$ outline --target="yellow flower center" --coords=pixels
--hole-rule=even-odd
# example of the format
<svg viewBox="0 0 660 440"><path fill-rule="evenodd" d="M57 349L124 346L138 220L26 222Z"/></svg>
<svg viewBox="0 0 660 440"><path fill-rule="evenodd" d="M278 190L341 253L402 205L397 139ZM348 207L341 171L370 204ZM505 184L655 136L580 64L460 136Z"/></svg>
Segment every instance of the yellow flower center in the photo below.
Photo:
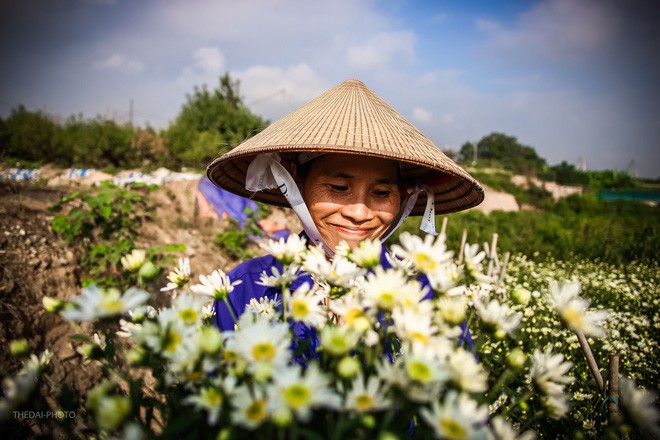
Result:
<svg viewBox="0 0 660 440"><path fill-rule="evenodd" d="M570 306L563 310L562 315L563 318L569 327L576 329L583 330L585 325L585 320L583 314L581 313L573 307Z"/></svg>
<svg viewBox="0 0 660 440"><path fill-rule="evenodd" d="M432 372L428 365L422 362L413 360L408 365L408 373L411 379L415 380L421 383L426 383L430 381L432 377Z"/></svg>
<svg viewBox="0 0 660 440"><path fill-rule="evenodd" d="M381 292L379 296L379 301L380 307L387 310L391 310L393 307L395 300L395 296L392 292L386 291L385 292Z"/></svg>
<svg viewBox="0 0 660 440"><path fill-rule="evenodd" d="M223 353L223 357L226 362L231 363L235 362L238 358L237 354L235 351L231 350L224 350Z"/></svg>
<svg viewBox="0 0 660 440"><path fill-rule="evenodd" d="M247 406L245 410L245 414L247 419L253 422L259 423L264 421L267 415L267 408L265 402L260 399L254 401Z"/></svg>
<svg viewBox="0 0 660 440"><path fill-rule="evenodd" d="M288 406L295 409L301 408L305 406L309 401L311 396L309 395L311 394L309 389L301 384L295 384L285 389L284 394L284 398Z"/></svg>
<svg viewBox="0 0 660 440"><path fill-rule="evenodd" d="M309 313L309 308L306 302L302 300L297 300L292 303L292 315L297 318L299 318L306 317Z"/></svg>
<svg viewBox="0 0 660 440"><path fill-rule="evenodd" d="M362 394L357 396L356 396L355 400L356 408L360 411L365 411L373 407L374 401L373 397L370 395L366 394Z"/></svg>
<svg viewBox="0 0 660 440"><path fill-rule="evenodd" d="M419 332L411 332L410 335L411 339L420 342L425 345L428 345L430 340L427 334L426 334Z"/></svg>
<svg viewBox="0 0 660 440"><path fill-rule="evenodd" d="M460 423L454 419L448 418L441 418L439 421L439 425L442 436L444 438L455 440L463 439L467 438L467 432L464 426Z"/></svg>
<svg viewBox="0 0 660 440"><path fill-rule="evenodd" d="M217 390L213 388L205 388L200 392L202 400L208 407L213 408L220 406L222 403L222 394Z"/></svg>
<svg viewBox="0 0 660 440"><path fill-rule="evenodd" d="M99 306L101 309L111 315L116 314L122 313L124 309L124 306L119 297L119 292L113 291L107 291L102 293L102 295Z"/></svg>
<svg viewBox="0 0 660 440"><path fill-rule="evenodd" d="M165 337L163 346L165 351L169 352L173 352L182 340L181 334L169 331Z"/></svg>
<svg viewBox="0 0 660 440"><path fill-rule="evenodd" d="M416 256L416 266L422 271L433 271L436 267L436 262L430 257L424 253L418 253Z"/></svg>
<svg viewBox="0 0 660 440"><path fill-rule="evenodd" d="M276 351L274 346L271 343L265 342L264 343L260 343L253 346L252 351L252 355L254 359L259 362L267 360L271 360L275 357Z"/></svg>
<svg viewBox="0 0 660 440"><path fill-rule="evenodd" d="M198 316L197 312L193 309L184 309L179 312L179 316L185 324L190 325L190 324L194 324L197 320Z"/></svg>

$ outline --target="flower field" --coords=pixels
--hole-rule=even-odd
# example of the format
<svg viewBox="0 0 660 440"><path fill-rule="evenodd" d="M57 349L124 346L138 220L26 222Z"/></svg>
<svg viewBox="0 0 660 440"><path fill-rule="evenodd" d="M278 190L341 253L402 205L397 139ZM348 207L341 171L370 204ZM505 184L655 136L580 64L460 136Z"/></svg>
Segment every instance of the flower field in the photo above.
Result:
<svg viewBox="0 0 660 440"><path fill-rule="evenodd" d="M49 419L73 437L170 438L467 438L651 438L659 434L660 415L655 402L658 385L658 264L616 266L595 262L533 261L517 254L507 260L469 244L457 253L447 248L444 236L423 238L403 233L383 265L380 242L364 242L359 249L338 248L331 263L318 248L307 249L296 235L285 241L263 243L264 252L273 254L283 266L282 272L263 273L261 283L278 288L278 296L249 304L233 332L221 332L211 325L213 301L225 301L237 283L227 279L225 267L208 274L192 274L188 260L181 258L164 285L156 285L154 265L145 252L137 249L122 258L120 283L114 287L90 285L68 301L44 297L44 307L77 327L76 350L87 361L101 366L102 378L78 401L65 397L52 382L47 388L50 353L29 356L17 340L12 351L26 356L23 369L3 380L0 420L35 406L35 399L46 398L52 411L75 412L79 417ZM585 358L580 338L588 345L607 389L610 354L619 354L619 396L600 391ZM292 291L291 283L302 272L311 274L313 282ZM607 412L617 402L619 412Z"/></svg>

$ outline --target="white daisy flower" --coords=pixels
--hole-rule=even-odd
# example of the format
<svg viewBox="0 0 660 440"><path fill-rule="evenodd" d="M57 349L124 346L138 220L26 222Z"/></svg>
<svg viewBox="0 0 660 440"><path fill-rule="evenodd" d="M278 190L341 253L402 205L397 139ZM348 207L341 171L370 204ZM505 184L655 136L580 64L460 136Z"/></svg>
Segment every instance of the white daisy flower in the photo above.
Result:
<svg viewBox="0 0 660 440"><path fill-rule="evenodd" d="M422 418L430 427L434 429L436 436L443 439L471 439L485 436L484 427L487 420L488 412L488 406L483 406L479 407L477 403L465 394L459 394L454 390L450 390L442 403L434 401L430 409L423 407L420 411Z"/></svg>
<svg viewBox="0 0 660 440"><path fill-rule="evenodd" d="M555 310L568 327L594 337L605 337L607 334L603 326L609 314L608 310L587 311L591 301L578 296L581 288L579 282L575 281L564 283L560 283L555 280L550 280L549 285L549 295L550 301Z"/></svg>
<svg viewBox="0 0 660 440"><path fill-rule="evenodd" d="M645 432L655 437L660 437L660 412L655 404L657 395L655 393L637 388L635 381L621 376L620 383L620 396L621 406L628 417L641 429Z"/></svg>
<svg viewBox="0 0 660 440"><path fill-rule="evenodd" d="M520 323L522 318L522 313L518 312L512 312L510 308L507 304L500 304L498 300L493 299L486 306L479 299L474 298L474 306L478 313L482 321L488 328L492 330L496 337L501 338L516 329Z"/></svg>
<svg viewBox="0 0 660 440"><path fill-rule="evenodd" d="M346 354L356 346L359 341L360 335L359 333L346 326L331 326L330 325L322 327L319 341L320 339L320 345L324 351L334 356L342 356Z"/></svg>
<svg viewBox="0 0 660 440"><path fill-rule="evenodd" d="M378 239L372 240L368 239L360 242L357 247L348 254L349 259L360 267L367 269L372 269L378 265L379 265L382 251L382 241Z"/></svg>
<svg viewBox="0 0 660 440"><path fill-rule="evenodd" d="M254 315L262 317L271 320L278 316L277 307L281 304L281 300L274 298L261 297L259 300L252 298L246 307L246 311Z"/></svg>
<svg viewBox="0 0 660 440"><path fill-rule="evenodd" d="M397 335L403 341L407 341L413 344L417 344L428 345L437 328L433 325L431 312L432 308L430 301L427 301L428 307L422 309L422 313L418 310L409 308L405 309L398 308L393 311L392 318L394 322L394 330Z"/></svg>
<svg viewBox="0 0 660 440"><path fill-rule="evenodd" d="M321 298L308 283L304 283L292 293L287 302L287 306L290 318L296 321L301 322L309 326L315 327L319 327L327 321L327 312L321 303Z"/></svg>
<svg viewBox="0 0 660 440"><path fill-rule="evenodd" d="M392 252L399 257L404 258L412 262L417 271L426 274L433 273L440 267L444 265L453 258L453 251L447 251L445 243L445 236L440 234L437 238L432 235L427 235L423 238L404 231L399 238L401 245L392 245Z"/></svg>
<svg viewBox="0 0 660 440"><path fill-rule="evenodd" d="M237 387L231 400L231 403L234 408L232 412L232 421L250 430L256 429L269 419L269 408L265 392L260 388L255 388L251 391L246 385Z"/></svg>
<svg viewBox="0 0 660 440"><path fill-rule="evenodd" d="M295 234L290 234L286 240L280 237L279 241L270 240L259 245L270 254L272 254L284 267L293 263L300 263L304 255L307 251L307 240Z"/></svg>
<svg viewBox="0 0 660 440"><path fill-rule="evenodd" d="M368 307L374 307L383 310L392 311L397 302L397 297L404 288L408 282L406 276L401 272L397 270L386 270L378 265L373 273L369 273L361 284L364 296L365 304Z"/></svg>
<svg viewBox="0 0 660 440"><path fill-rule="evenodd" d="M462 349L459 349L450 354L445 367L450 376L449 380L465 392L478 393L482 393L487 390L488 374L482 365L476 359L474 354Z"/></svg>
<svg viewBox="0 0 660 440"><path fill-rule="evenodd" d="M224 301L229 293L230 293L234 290L234 286L241 284L242 280L232 281L222 270L217 269L208 276L202 275L199 278L202 284L191 285L190 289L195 293L208 296L217 301Z"/></svg>
<svg viewBox="0 0 660 440"><path fill-rule="evenodd" d="M72 321L93 321L99 318L103 318L121 315L128 311L144 304L149 298L149 293L141 289L133 287L129 289L122 295L118 289L112 288L104 290L95 285L82 288L82 294L73 298L68 303L74 307L67 306L61 314L65 319Z"/></svg>
<svg viewBox="0 0 660 440"><path fill-rule="evenodd" d="M123 256L120 260L123 267L127 270L131 272L135 272L139 270L145 262L146 256L146 250L133 249L129 255Z"/></svg>
<svg viewBox="0 0 660 440"><path fill-rule="evenodd" d="M370 376L365 384L364 378L360 375L352 383L350 391L346 395L343 407L349 410L364 413L382 410L387 408L391 403L390 399L386 397L386 391L378 378L374 376Z"/></svg>
<svg viewBox="0 0 660 440"><path fill-rule="evenodd" d="M16 375L12 377L7 377L2 380L2 387L5 395L0 399L0 422L3 422L11 417L12 411L27 401L32 394L37 384L39 375L37 369L32 368L22 370Z"/></svg>
<svg viewBox="0 0 660 440"><path fill-rule="evenodd" d="M453 296L449 297L443 297L436 301L436 309L439 311L438 316L447 324L451 326L456 326L463 322L465 319L467 311L467 301L465 297L461 296Z"/></svg>
<svg viewBox="0 0 660 440"><path fill-rule="evenodd" d="M202 324L204 313L203 309L208 301L205 299L192 296L192 295L187 294L176 297L171 307L177 312L178 316L182 323L188 326L192 326L197 327Z"/></svg>
<svg viewBox="0 0 660 440"><path fill-rule="evenodd" d="M403 360L404 369L409 379L414 382L424 385L446 381L449 376L441 361L435 357L420 353L408 353Z"/></svg>
<svg viewBox="0 0 660 440"><path fill-rule="evenodd" d="M336 254L332 261L328 261L322 248L317 246L310 248L306 258L303 264L303 269L318 279L320 278L326 283L332 286L350 288L353 284L355 280L364 274L364 270L348 259Z"/></svg>
<svg viewBox="0 0 660 440"><path fill-rule="evenodd" d="M263 271L257 284L269 287L274 287L282 291L291 285L300 275L299 268L294 265L289 265L284 267L281 273L277 267L271 267L271 275L269 275L264 271Z"/></svg>
<svg viewBox="0 0 660 440"><path fill-rule="evenodd" d="M341 398L329 387L330 381L321 371L317 364L311 364L303 375L300 368L292 368L284 369L274 376L274 386L270 390L269 400L272 406L273 412L279 412L280 408L287 408L302 422L308 421L314 408L340 409Z"/></svg>
<svg viewBox="0 0 660 440"><path fill-rule="evenodd" d="M536 433L527 430L525 433L519 434L504 417L497 415L490 422L490 428L488 432L488 440L532 440L536 439Z"/></svg>
<svg viewBox="0 0 660 440"><path fill-rule="evenodd" d="M566 414L568 407L569 396L564 395L564 386L573 382L573 378L565 374L573 367L573 363L568 361L564 362L564 354L555 354L549 349L543 352L536 349L532 356L532 364L530 368L530 376L534 384L542 393L544 397L544 401L551 411L552 418L559 418Z"/></svg>
<svg viewBox="0 0 660 440"><path fill-rule="evenodd" d="M363 333L371 327L371 322L364 308L354 294L350 293L338 299L331 301L329 305L330 310L339 318L339 322L342 322L344 326L360 333Z"/></svg>
<svg viewBox="0 0 660 440"><path fill-rule="evenodd" d="M189 258L179 258L178 262L178 266L173 271L168 274L167 278L169 282L166 287L159 289L162 291L170 291L182 287L189 282L190 278L191 271Z"/></svg>
<svg viewBox="0 0 660 440"><path fill-rule="evenodd" d="M228 339L226 346L228 350L233 351L248 362L249 367L253 372L262 363L268 364L275 369L285 367L290 359L289 347L292 341L287 323L270 321L266 319L257 317L253 320L245 313L238 324L238 328Z"/></svg>
<svg viewBox="0 0 660 440"><path fill-rule="evenodd" d="M208 425L215 425L218 421L225 398L223 390L217 386L205 386L200 389L198 394L191 395L183 399L183 403L193 405L196 409L206 411L208 414L207 419Z"/></svg>

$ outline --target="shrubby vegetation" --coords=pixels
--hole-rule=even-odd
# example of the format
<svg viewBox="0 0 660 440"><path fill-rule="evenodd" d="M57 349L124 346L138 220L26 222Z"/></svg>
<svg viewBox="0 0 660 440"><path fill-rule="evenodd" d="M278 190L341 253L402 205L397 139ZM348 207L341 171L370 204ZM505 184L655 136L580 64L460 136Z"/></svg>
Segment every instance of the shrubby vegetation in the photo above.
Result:
<svg viewBox="0 0 660 440"><path fill-rule="evenodd" d="M493 233L499 234L500 248L525 255L536 260L551 256L560 260L586 259L618 264L624 264L636 260L645 261L656 260L660 246L660 217L657 212L657 208L636 202L599 202L591 195L573 195L552 204L546 204L546 211L532 211L512 212L494 211L487 215L477 210L452 214L448 223L448 243L452 246L459 246L463 228L468 231L468 241L480 243L490 242ZM404 231L415 232L419 226L419 219L409 217L392 237L395 241L398 234Z"/></svg>
<svg viewBox="0 0 660 440"><path fill-rule="evenodd" d="M0 121L0 159L10 163L21 162L33 167L43 163L54 163L61 166L91 167L108 169L165 166L174 168L188 166L202 167L221 152L228 151L247 137L263 129L268 123L250 112L243 102L239 92L239 82L231 79L228 74L220 77L220 85L211 92L206 87L198 88L187 99L175 121L166 130L158 131L150 127L142 128L102 118L85 119L82 115L71 116L64 121L55 116L39 111L32 112L20 106L13 110L8 118Z"/></svg>

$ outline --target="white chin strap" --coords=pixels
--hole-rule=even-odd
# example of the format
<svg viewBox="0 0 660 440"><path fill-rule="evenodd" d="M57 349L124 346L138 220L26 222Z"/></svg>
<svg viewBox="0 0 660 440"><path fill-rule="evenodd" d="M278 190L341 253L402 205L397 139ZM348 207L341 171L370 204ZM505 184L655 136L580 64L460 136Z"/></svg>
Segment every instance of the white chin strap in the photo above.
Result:
<svg viewBox="0 0 660 440"><path fill-rule="evenodd" d="M279 188L300 220L306 234L315 245L322 245L326 254L330 257L334 256L334 250L327 245L321 236L301 195L297 185L292 177L280 162L282 158L276 153L266 153L256 156L247 169L245 187L249 191L255 192L267 189ZM419 185L410 190L403 202L399 212L386 232L381 238L384 242L401 224L410 213L414 207L420 192L427 192L427 202L420 230L433 235L437 235L435 228L434 194L432 188L426 185Z"/></svg>

